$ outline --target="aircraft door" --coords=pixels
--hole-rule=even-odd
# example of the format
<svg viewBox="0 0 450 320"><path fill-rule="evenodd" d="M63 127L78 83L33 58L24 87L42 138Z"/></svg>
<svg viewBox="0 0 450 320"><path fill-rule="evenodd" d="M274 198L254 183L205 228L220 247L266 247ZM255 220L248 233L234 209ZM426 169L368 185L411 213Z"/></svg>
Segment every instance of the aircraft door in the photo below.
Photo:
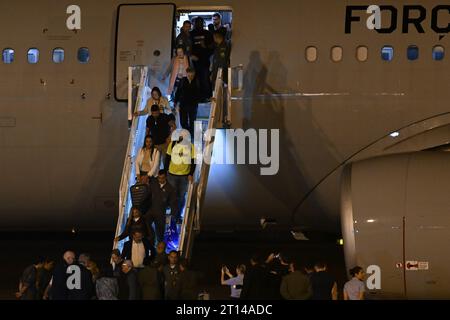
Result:
<svg viewBox="0 0 450 320"><path fill-rule="evenodd" d="M407 175L407 167L408 159L387 159L381 158L354 163L344 171L342 179L342 189L341 202L342 206L341 217L347 268L352 268L357 265L362 267L376 277L366 277L368 299L393 298L404 298L405 288L403 263L404 259L404 227L405 223L404 214L404 188ZM376 287L377 277L373 270L369 270L370 265L373 269L378 267L381 274L380 283Z"/></svg>
<svg viewBox="0 0 450 320"><path fill-rule="evenodd" d="M128 67L135 65L147 65L149 68L149 87L159 86L164 95L167 89L166 82L162 80L163 74L169 65L171 60L175 15L176 8L174 4L166 3L168 4L123 4L118 6L116 38L114 76L114 87L115 99L119 101L127 101L128 71Z"/></svg>
<svg viewBox="0 0 450 320"><path fill-rule="evenodd" d="M408 298L445 299L450 298L449 276L448 267L450 263L450 258L447 252L447 248L450 244L450 220L449 216L450 200L448 194L450 187L449 171L450 167L447 157L438 156L430 157L427 153L411 158L408 183L406 188L408 192L407 196L406 239L405 243L406 255L406 281Z"/></svg>

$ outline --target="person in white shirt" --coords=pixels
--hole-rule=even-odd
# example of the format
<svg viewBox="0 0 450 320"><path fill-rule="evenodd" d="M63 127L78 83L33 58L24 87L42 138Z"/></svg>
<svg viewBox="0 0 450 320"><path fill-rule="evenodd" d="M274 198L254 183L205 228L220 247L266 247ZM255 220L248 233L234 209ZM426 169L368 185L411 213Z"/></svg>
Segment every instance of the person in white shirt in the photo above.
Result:
<svg viewBox="0 0 450 320"><path fill-rule="evenodd" d="M131 256L133 264L136 268L143 268L143 262L146 255L144 245L141 239L137 241L133 239L132 246L132 254Z"/></svg>
<svg viewBox="0 0 450 320"><path fill-rule="evenodd" d="M146 257L155 257L155 250L148 239L144 237L142 232L138 231L134 231L132 234L132 239L126 242L123 247L122 258L125 260L131 260L135 268L139 269L144 267L143 262Z"/></svg>
<svg viewBox="0 0 450 320"><path fill-rule="evenodd" d="M136 158L135 165L137 181L141 181L141 177L149 177L146 179L157 178L160 167L160 153L154 145L153 141L150 135L145 137L144 146L139 151ZM146 182L149 183L148 179Z"/></svg>

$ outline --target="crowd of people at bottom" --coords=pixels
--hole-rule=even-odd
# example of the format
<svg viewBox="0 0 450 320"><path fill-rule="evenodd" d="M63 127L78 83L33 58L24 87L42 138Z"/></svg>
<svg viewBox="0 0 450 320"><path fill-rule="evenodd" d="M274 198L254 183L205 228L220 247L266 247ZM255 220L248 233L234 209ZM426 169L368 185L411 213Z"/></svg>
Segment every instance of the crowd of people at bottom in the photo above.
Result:
<svg viewBox="0 0 450 320"><path fill-rule="evenodd" d="M198 300L209 295L199 285L205 280L201 273L191 270L187 260L180 258L178 251L166 252L166 243L159 242L155 251L146 243L141 232L134 231L131 240L126 243L122 252L115 248L111 254L111 262L99 268L87 253L80 254L77 261L74 251L66 251L58 263L48 259L40 259L34 264L26 268L21 277L16 298L23 300L96 300ZM289 259L283 254L272 254L263 262L257 254L251 257L249 266L239 263L234 276L226 266L221 267L220 284L231 288L230 300L338 300L338 290L335 278L328 272L326 263L318 262L313 266L300 267L299 263ZM364 300L364 270L357 266L350 270L352 279L344 284L343 293L343 300ZM68 288L75 265L79 271L79 284L75 279L73 287ZM138 244L132 246L131 242Z"/></svg>
<svg viewBox="0 0 450 320"><path fill-rule="evenodd" d="M145 248L142 252L137 248L131 249L130 245L125 244L122 254L118 249L114 249L111 254L111 262L99 268L87 253L80 254L77 261L74 251L66 251L60 261L56 263L48 259L40 259L34 264L25 269L19 283L19 290L16 294L16 298L23 300L157 300L197 300L200 292L199 288L200 274L189 269L188 261L180 258L177 251L172 251L167 255L165 242L158 243L156 250L152 252L139 232L134 232L133 241L141 244ZM70 278L73 276L79 276L78 280ZM75 271L74 265L79 271L79 275ZM73 283L73 287L69 287L68 283Z"/></svg>
<svg viewBox="0 0 450 320"><path fill-rule="evenodd" d="M226 266L222 267L221 280L221 284L231 286L231 299L256 300L338 300L338 289L336 280L327 270L327 264L323 262L317 262L313 265L302 265L294 259L290 259L285 255L281 253L277 254L272 254L264 261L261 260L260 256L256 254L251 257L249 266L241 265L237 266L236 271L237 277L231 274ZM342 296L344 300L363 300L365 287L363 282L364 276L363 268L357 266L349 271L353 279L345 283ZM225 280L226 275L229 279Z"/></svg>

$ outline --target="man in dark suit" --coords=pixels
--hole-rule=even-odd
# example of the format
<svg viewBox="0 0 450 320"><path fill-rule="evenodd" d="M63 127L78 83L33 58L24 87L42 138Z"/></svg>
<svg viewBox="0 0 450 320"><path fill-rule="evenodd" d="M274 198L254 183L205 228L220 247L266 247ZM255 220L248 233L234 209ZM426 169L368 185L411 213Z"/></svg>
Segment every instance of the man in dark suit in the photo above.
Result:
<svg viewBox="0 0 450 320"><path fill-rule="evenodd" d="M269 298L268 289L268 273L264 266L261 262L259 255L254 254L250 260L250 266L247 270L243 282L243 287L240 296L241 300L265 300Z"/></svg>
<svg viewBox="0 0 450 320"><path fill-rule="evenodd" d="M211 32L205 29L204 28L204 19L201 17L196 17L194 24L194 29L190 32L193 44L192 45L192 53L191 57L194 66L201 91L201 96L202 100L210 99L212 94L212 89L210 79L210 56L212 55L213 45L213 40Z"/></svg>
<svg viewBox="0 0 450 320"><path fill-rule="evenodd" d="M67 281L68 277L67 270L68 267L75 263L75 253L72 251L66 251L63 256L62 261L58 264L56 266L53 271L52 278L44 296L48 297L49 292L52 300L68 300L68 292Z"/></svg>
<svg viewBox="0 0 450 320"><path fill-rule="evenodd" d="M91 300L95 295L95 290L92 273L87 268L88 264L90 260L90 254L80 254L77 266L79 266L81 279L80 280L80 287L72 289L68 291L68 300Z"/></svg>
<svg viewBox="0 0 450 320"><path fill-rule="evenodd" d="M197 117L198 104L201 99L200 87L195 79L195 68L186 68L187 76L181 80L178 88L175 95L174 103L179 106L180 116L180 120L182 128L187 129L190 133L192 138L194 135L194 124Z"/></svg>
<svg viewBox="0 0 450 320"><path fill-rule="evenodd" d="M152 202L152 206L150 210L146 215L146 217L150 226L155 222L155 231L158 244L159 243L164 241L164 235L166 223L166 209L170 207L172 216L176 217L178 213L177 199L174 187L168 183L167 178L166 172L163 170L159 170L157 181L153 179L151 184Z"/></svg>
<svg viewBox="0 0 450 320"><path fill-rule="evenodd" d="M135 268L139 269L144 267L143 263L145 258L149 257L155 257L156 253L154 248L148 239L144 238L143 233L139 231L132 232L132 240L127 241L124 245L122 253L122 258L125 260L131 260Z"/></svg>

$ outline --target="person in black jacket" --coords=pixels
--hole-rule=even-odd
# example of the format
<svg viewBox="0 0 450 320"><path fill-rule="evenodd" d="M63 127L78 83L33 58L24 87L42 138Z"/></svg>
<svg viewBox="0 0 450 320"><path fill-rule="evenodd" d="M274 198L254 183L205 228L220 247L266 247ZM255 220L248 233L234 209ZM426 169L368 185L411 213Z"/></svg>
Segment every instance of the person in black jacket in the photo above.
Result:
<svg viewBox="0 0 450 320"><path fill-rule="evenodd" d="M81 275L80 283L80 287L71 289L68 292L68 300L91 300L95 295L95 290L92 273L87 269L88 264L90 260L90 255L86 254L80 254L77 265L80 269L80 277Z"/></svg>
<svg viewBox="0 0 450 320"><path fill-rule="evenodd" d="M67 278L68 280L67 268L75 262L75 253L72 251L66 251L63 256L63 258L61 262L57 264L53 271L52 278L44 296L45 300L48 296L53 300L68 300L68 295Z"/></svg>
<svg viewBox="0 0 450 320"><path fill-rule="evenodd" d="M192 138L194 136L194 123L197 117L198 104L201 98L200 93L200 89L196 80L195 79L195 69L191 68L187 68L187 77L182 79L178 89L176 92L174 102L179 105L180 121L182 128L187 129L190 133Z"/></svg>
<svg viewBox="0 0 450 320"><path fill-rule="evenodd" d="M315 265L315 272L310 276L310 280L312 287L313 293L312 300L337 300L338 296L337 284L336 281L332 275L328 273L326 263L322 262L317 262Z"/></svg>
<svg viewBox="0 0 450 320"><path fill-rule="evenodd" d="M222 79L224 83L228 83L228 69L230 65L230 61L231 45L228 41L225 40L223 33L219 31L215 31L213 35L215 44L215 47L212 60L212 71L211 80L214 87L217 77L218 69L222 67Z"/></svg>
<svg viewBox="0 0 450 320"><path fill-rule="evenodd" d="M141 292L137 276L137 272L133 266L133 263L129 260L127 260L122 263L121 267L122 271L120 276L118 280L119 288L119 300L141 300Z"/></svg>
<svg viewBox="0 0 450 320"><path fill-rule="evenodd" d="M205 24L203 18L197 16L194 23L194 28L191 32L191 36L193 45L191 58L196 71L199 83L201 90L202 100L206 100L210 98L212 94L210 78L210 57L212 53L213 47L213 41L211 32L204 28Z"/></svg>
<svg viewBox="0 0 450 320"><path fill-rule="evenodd" d="M222 35L223 33L224 38L227 39L230 37L228 36L229 30L229 25L226 25L226 26L222 24L222 17L220 13L217 12L212 15L212 19L213 23L208 25L208 30L212 33L216 32L214 31L219 31Z"/></svg>
<svg viewBox="0 0 450 320"><path fill-rule="evenodd" d="M144 263L145 267L140 271L138 275L138 279L141 290L142 296L142 300L161 300L162 298L161 284L161 280L160 274L158 270L160 266L154 259L153 261L149 258L145 258Z"/></svg>
<svg viewBox="0 0 450 320"><path fill-rule="evenodd" d="M166 153L167 149L167 140L170 135L170 124L173 120L171 117L164 113L160 113L160 107L157 105L152 105L150 111L151 109L151 115L147 117L146 124L146 136L149 135L152 137L155 146L160 153L161 157L161 161L164 162L164 157Z"/></svg>
<svg viewBox="0 0 450 320"><path fill-rule="evenodd" d="M137 231L141 232L145 238L149 239L152 244L153 238L153 233L149 225L138 208L132 207L125 229L119 236L115 238L115 241L120 241L126 238L134 232Z"/></svg>
<svg viewBox="0 0 450 320"><path fill-rule="evenodd" d="M148 220L148 225L152 226L155 222L155 230L157 242L159 243L164 241L164 235L166 223L166 210L169 206L174 217L178 212L177 196L174 188L167 180L167 176L165 170L160 170L158 174L157 180L151 180L152 206L146 216Z"/></svg>
<svg viewBox="0 0 450 320"><path fill-rule="evenodd" d="M149 240L143 237L143 233L139 231L134 231L132 234L132 240L127 241L124 245L122 253L122 258L125 260L132 260L134 268L143 268L143 263L145 258L150 256L155 258L155 249L151 244ZM134 251L139 253L139 255L133 256L133 248L137 250Z"/></svg>
<svg viewBox="0 0 450 320"><path fill-rule="evenodd" d="M177 251L172 250L168 255L169 263L163 269L164 281L164 292L165 300L180 300L180 270L178 261L179 259L179 255Z"/></svg>
<svg viewBox="0 0 450 320"><path fill-rule="evenodd" d="M290 261L286 256L280 253L276 254L270 254L265 263L265 266L268 272L268 278L267 290L268 298L272 300L278 300L282 299L280 292L280 287L282 282L282 278L289 273Z"/></svg>
<svg viewBox="0 0 450 320"><path fill-rule="evenodd" d="M244 278L243 285L240 297L241 300L263 300L268 299L269 295L267 292L268 282L268 272L264 266L261 262L259 255L254 254L250 260L250 266L247 270Z"/></svg>

